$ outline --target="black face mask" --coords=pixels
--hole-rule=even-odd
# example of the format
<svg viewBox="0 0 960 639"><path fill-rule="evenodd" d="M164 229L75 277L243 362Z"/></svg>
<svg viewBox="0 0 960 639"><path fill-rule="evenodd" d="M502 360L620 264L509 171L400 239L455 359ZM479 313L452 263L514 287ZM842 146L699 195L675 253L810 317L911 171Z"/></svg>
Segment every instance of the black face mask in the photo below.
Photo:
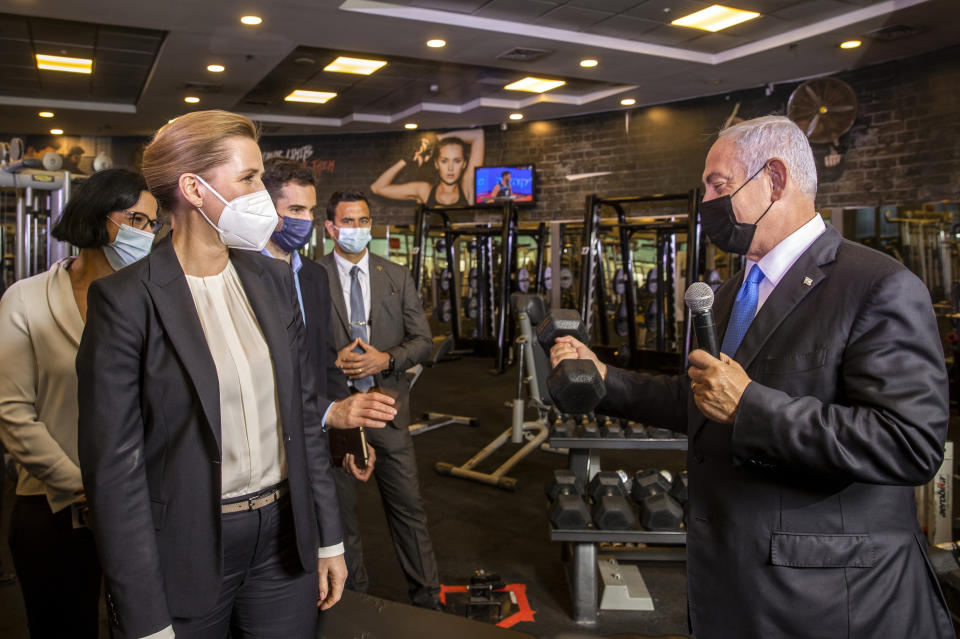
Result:
<svg viewBox="0 0 960 639"><path fill-rule="evenodd" d="M743 223L737 221L732 205L732 198L765 168L765 164L732 194L701 202L700 207L701 222L704 230L712 243L725 252L743 255L748 252L759 222L772 207L773 201L755 223Z"/></svg>

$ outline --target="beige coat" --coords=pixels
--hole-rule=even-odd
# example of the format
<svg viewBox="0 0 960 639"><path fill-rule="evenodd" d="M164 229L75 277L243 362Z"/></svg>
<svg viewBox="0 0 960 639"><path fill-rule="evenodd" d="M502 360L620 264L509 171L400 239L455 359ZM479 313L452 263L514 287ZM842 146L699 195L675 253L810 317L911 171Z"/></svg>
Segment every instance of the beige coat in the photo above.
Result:
<svg viewBox="0 0 960 639"><path fill-rule="evenodd" d="M73 258L67 258L56 263L46 272L14 283L0 300L0 438L17 463L19 478L16 491L18 495L45 495L53 511L57 512L77 500L77 491L82 489L77 450L77 425L78 421L76 355L84 325L74 298L67 268Z"/></svg>

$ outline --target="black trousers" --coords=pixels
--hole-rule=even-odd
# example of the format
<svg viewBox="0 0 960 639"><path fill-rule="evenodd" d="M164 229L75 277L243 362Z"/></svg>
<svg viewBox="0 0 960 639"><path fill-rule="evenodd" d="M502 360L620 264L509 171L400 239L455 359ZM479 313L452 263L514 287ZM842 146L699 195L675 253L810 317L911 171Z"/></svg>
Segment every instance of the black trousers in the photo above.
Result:
<svg viewBox="0 0 960 639"><path fill-rule="evenodd" d="M279 501L254 511L222 515L223 563L223 577L220 594L214 608L202 618L173 619L173 626L177 639L224 639L229 631L233 639L257 638L312 639L316 634L318 579L316 572L304 573L298 558L292 512L288 496Z"/></svg>
<svg viewBox="0 0 960 639"><path fill-rule="evenodd" d="M29 631L31 639L72 637L97 639L99 630L98 616L101 585L101 573L93 535L87 528L73 529L70 507L53 514L45 496L17 496L12 510L9 543L17 576L19 580L25 604Z"/></svg>
<svg viewBox="0 0 960 639"><path fill-rule="evenodd" d="M381 429L370 429L366 431L367 440L376 452L374 475L378 487L395 551L408 585L409 596L413 604L424 607L434 607L439 601L440 583L436 561L426 523L426 517L420 493L415 455L411 436L406 428L388 426ZM346 562L348 570L347 588L360 592L368 592L369 581L364 564L362 543L356 511L358 481L338 468L334 474L341 506Z"/></svg>

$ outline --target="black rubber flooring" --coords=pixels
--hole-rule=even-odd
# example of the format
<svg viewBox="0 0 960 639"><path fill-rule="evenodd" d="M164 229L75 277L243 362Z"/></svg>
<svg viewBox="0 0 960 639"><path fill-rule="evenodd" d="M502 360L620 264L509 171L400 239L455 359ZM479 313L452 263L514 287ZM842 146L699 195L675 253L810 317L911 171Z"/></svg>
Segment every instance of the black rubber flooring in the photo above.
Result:
<svg viewBox="0 0 960 639"><path fill-rule="evenodd" d="M571 619L571 601L560 554L560 544L550 542L543 488L553 469L566 467L566 456L537 450L524 460L510 474L521 482L516 493L435 473L433 466L438 460L459 464L470 458L508 425L511 413L506 403L516 393L517 381L515 368L500 376L490 375L492 359L468 357L426 369L413 392L414 415L428 410L472 416L480 420L477 428L456 425L415 436L421 487L442 581L447 585L465 585L477 568L500 575L508 583L524 583L535 621L519 623L512 629L538 637L685 634L687 629L684 566L682 562L646 562L640 567L657 609L650 612L601 612L597 625L580 626ZM375 484L371 482L360 490L360 516L364 532L365 555L371 582L371 596L407 603L406 585L393 551ZM664 468L676 471L684 466L684 453L675 451L633 452L604 454L601 458L602 467L611 469ZM15 586L0 586L0 638L27 639L20 589ZM5 570L12 570L6 541L13 486L7 481L0 535L0 559ZM491 471L519 447L508 443L480 469Z"/></svg>

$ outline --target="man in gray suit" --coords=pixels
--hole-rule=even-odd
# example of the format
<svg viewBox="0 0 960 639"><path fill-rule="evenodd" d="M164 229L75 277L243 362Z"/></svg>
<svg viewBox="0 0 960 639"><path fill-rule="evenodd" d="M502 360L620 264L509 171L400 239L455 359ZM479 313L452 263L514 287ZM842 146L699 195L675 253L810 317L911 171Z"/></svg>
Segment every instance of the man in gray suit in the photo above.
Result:
<svg viewBox="0 0 960 639"><path fill-rule="evenodd" d="M367 200L360 191L346 190L333 193L327 206L326 232L336 241L335 250L319 260L329 279L332 300L334 341L338 350L337 365L347 377L351 392L366 392L374 387L396 396L397 416L386 428L367 432L367 440L376 452L375 475L398 560L407 580L411 602L421 607L439 608L440 583L419 489L413 444L408 428L410 422L409 389L405 370L429 358L433 345L430 331L420 298L408 269L371 254L367 249L372 221ZM339 471L335 476L341 504L348 571L347 588L365 592L368 586L356 513L357 479Z"/></svg>
<svg viewBox="0 0 960 639"><path fill-rule="evenodd" d="M817 179L812 151L802 131L787 118L770 116L742 123L723 131L707 156L703 178L705 193L700 213L705 231L718 249L745 255L745 267L718 290L714 307L722 343L719 359L699 349L690 353L688 374L670 377L629 372L597 362L608 392L598 412L636 419L688 433L689 509L687 563L689 618L695 638L953 638L950 614L925 555L925 543L917 521L913 486L928 482L940 466L949 415L946 370L930 296L922 282L899 263L885 255L842 238L814 209ZM563 337L550 353L554 364L565 358L596 358L583 344Z"/></svg>

